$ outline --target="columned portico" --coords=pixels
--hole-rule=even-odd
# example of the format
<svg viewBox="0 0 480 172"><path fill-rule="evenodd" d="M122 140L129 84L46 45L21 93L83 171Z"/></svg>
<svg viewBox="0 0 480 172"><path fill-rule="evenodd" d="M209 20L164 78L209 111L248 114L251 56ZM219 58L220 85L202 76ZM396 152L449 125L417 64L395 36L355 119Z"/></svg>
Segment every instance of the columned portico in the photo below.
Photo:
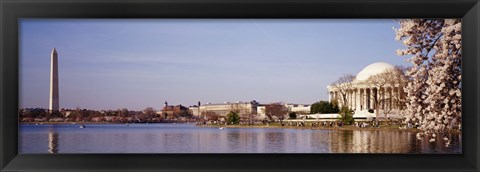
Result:
<svg viewBox="0 0 480 172"><path fill-rule="evenodd" d="M368 88L368 98L367 96L368 104L368 109L372 109L372 105L373 93L374 93L372 88Z"/></svg>
<svg viewBox="0 0 480 172"><path fill-rule="evenodd" d="M390 69L394 69L394 66L386 63L375 63L366 67L359 73L351 84L353 87L346 90L337 90L340 88L333 86L328 86L329 99L331 102L336 101L340 107L346 106L355 111L355 114L364 113L373 114L367 111L371 109L377 111L376 106L378 106L378 109L383 116L386 113L393 112L390 110L401 109L402 107L401 103L398 100L401 98L403 89L400 88L396 85L390 85L386 84L386 86L376 87L371 84L367 82L370 77L383 72ZM343 102L343 98L340 92L346 93L347 102Z"/></svg>
<svg viewBox="0 0 480 172"><path fill-rule="evenodd" d="M360 110L364 110L366 106L365 103L365 98L364 100L365 93L365 89L361 88L359 97L360 101Z"/></svg>

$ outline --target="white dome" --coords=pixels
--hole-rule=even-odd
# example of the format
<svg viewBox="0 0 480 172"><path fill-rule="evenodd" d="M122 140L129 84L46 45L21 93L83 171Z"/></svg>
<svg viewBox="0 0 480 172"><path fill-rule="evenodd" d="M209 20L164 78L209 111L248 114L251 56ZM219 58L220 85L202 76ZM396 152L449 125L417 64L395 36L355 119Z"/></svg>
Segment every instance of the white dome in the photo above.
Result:
<svg viewBox="0 0 480 172"><path fill-rule="evenodd" d="M395 68L393 65L383 62L376 62L378 63L373 63L367 66L357 74L356 79L356 81L364 81L371 77L372 76L382 73L390 69L394 69Z"/></svg>

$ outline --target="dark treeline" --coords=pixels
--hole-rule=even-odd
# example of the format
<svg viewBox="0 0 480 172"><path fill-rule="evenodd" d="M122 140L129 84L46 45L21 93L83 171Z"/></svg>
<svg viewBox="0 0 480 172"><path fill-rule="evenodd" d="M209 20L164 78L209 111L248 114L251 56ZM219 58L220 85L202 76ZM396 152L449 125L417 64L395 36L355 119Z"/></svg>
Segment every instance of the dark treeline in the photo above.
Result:
<svg viewBox="0 0 480 172"><path fill-rule="evenodd" d="M49 110L41 108L30 108L20 109L19 114L19 121L22 122L95 122L118 123L145 123L174 122L184 122L195 121L195 119L191 112L187 110L174 111L170 113L157 112L155 109L149 107L141 111L133 111L125 108L116 110L94 110L75 108L77 109L63 109L59 111L49 112Z"/></svg>

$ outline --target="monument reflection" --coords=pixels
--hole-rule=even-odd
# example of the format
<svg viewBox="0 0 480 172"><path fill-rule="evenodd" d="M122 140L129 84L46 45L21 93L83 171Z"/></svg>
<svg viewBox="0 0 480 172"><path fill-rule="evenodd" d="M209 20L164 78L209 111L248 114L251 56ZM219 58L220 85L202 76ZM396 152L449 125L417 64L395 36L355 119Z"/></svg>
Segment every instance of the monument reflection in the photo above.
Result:
<svg viewBox="0 0 480 172"><path fill-rule="evenodd" d="M55 133L50 131L48 134L48 152L51 153L58 153L59 138L58 133Z"/></svg>

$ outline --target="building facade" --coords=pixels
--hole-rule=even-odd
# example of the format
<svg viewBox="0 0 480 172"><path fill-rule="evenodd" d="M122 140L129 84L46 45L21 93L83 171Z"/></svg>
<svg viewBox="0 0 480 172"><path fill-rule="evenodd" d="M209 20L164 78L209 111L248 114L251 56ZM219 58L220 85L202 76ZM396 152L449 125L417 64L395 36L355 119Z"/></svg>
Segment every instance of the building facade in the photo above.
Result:
<svg viewBox="0 0 480 172"><path fill-rule="evenodd" d="M294 112L298 114L310 114L311 105L305 104L286 104L284 105L288 108L289 112Z"/></svg>
<svg viewBox="0 0 480 172"><path fill-rule="evenodd" d="M188 112L189 109L188 108L181 105L171 106L173 105L168 105L167 101L166 103L165 101L164 106L162 109L162 114L165 115L170 116L176 114L174 113L180 114L178 113Z"/></svg>
<svg viewBox="0 0 480 172"><path fill-rule="evenodd" d="M405 96L403 92L403 88L400 84L396 84L393 82L385 83L381 85L372 83L371 76L377 76L388 71L395 71L395 66L382 62L367 65L363 70L358 73L353 81L345 84L349 84L349 87L344 87L332 85L327 86L330 102L337 102L340 107L346 106L353 110L358 115L369 113L368 111L374 111L378 108L381 114L397 114L399 110L403 109L404 104L402 100ZM343 97L344 93L346 96L346 105L344 102Z"/></svg>
<svg viewBox="0 0 480 172"><path fill-rule="evenodd" d="M242 101L234 102L228 102L213 104L209 103L205 104L195 107L191 107L190 110L193 111L191 112L196 111L200 112L200 116L202 113L209 112L213 112L220 116L226 116L230 111L234 111L239 113L239 115L257 115L257 108L258 104L254 99L253 101L247 102L240 102Z"/></svg>
<svg viewBox="0 0 480 172"><path fill-rule="evenodd" d="M266 113L266 109L265 111L266 104L260 104L254 100L249 102L228 102L212 104L212 103L203 104L199 106L195 105L188 108L191 113L195 116L200 117L207 112L213 112L220 116L225 116L231 111L239 112L238 113L240 116L249 115L254 119L258 120L267 119ZM295 112L299 114L309 114L311 105L303 104L283 104L291 112Z"/></svg>
<svg viewBox="0 0 480 172"><path fill-rule="evenodd" d="M262 119L263 119L267 118L266 113L266 105L260 104L262 105L257 106L257 118Z"/></svg>

